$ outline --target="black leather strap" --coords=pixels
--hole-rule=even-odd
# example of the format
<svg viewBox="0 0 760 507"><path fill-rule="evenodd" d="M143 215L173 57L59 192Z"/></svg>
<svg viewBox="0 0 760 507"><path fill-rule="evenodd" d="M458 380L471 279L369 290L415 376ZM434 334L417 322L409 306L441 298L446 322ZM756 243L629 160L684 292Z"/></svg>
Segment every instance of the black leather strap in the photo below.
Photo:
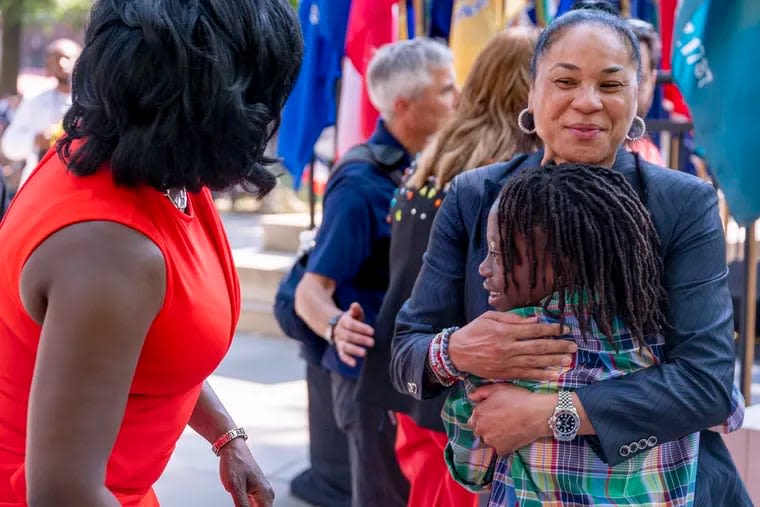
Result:
<svg viewBox="0 0 760 507"><path fill-rule="evenodd" d="M363 143L349 149L338 161L332 168L330 172L330 177L334 177L342 168L349 164L359 162L368 163L380 169L387 174L396 185L400 185L402 179L406 152L402 149L386 145L382 145L370 143Z"/></svg>

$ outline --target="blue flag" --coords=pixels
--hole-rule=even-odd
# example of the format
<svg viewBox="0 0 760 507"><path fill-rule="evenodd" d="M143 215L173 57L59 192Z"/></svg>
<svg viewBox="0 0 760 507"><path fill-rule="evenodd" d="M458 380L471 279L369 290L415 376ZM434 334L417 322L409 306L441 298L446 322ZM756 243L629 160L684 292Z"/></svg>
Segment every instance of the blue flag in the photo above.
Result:
<svg viewBox="0 0 760 507"><path fill-rule="evenodd" d="M432 6L431 15L430 30L428 35L433 38L441 38L448 41L450 33L452 15L454 0L434 0Z"/></svg>
<svg viewBox="0 0 760 507"><path fill-rule="evenodd" d="M323 129L336 122L337 82L341 74L341 59L344 53L345 37L351 0L302 0L299 10L299 18L305 43L303 63L294 88L286 103L282 113L282 121L278 138L278 151L287 170L293 175L295 189L299 187L304 167L311 162L314 145Z"/></svg>
<svg viewBox="0 0 760 507"><path fill-rule="evenodd" d="M760 217L760 171L756 165L760 162L760 143L757 124L760 113L760 104L757 100L756 89L760 74L757 57L760 44L760 0L681 0L674 27L673 76L691 111L695 127L696 140L726 197L731 214L743 226Z"/></svg>

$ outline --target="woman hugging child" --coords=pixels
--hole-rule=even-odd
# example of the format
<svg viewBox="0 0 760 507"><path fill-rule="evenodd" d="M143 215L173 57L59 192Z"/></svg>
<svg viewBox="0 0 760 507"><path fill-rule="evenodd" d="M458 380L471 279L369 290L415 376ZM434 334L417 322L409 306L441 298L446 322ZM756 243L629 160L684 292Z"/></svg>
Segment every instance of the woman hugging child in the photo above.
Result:
<svg viewBox="0 0 760 507"><path fill-rule="evenodd" d="M483 444L468 424L475 404L467 396L480 386L502 380L466 376L446 401L442 414L449 440L445 453L451 475L461 484L472 491L492 489L490 506L636 505L683 506L694 503L699 437L698 432L670 442L658 442L654 436L635 443L636 450L649 449L616 466L609 467L594 450L594 437L577 435L580 424L569 394L580 386L628 375L666 360L667 320L658 236L645 205L623 175L610 169L579 164L552 164L522 172L507 182L487 219L488 253L480 267L491 307L526 317L536 316L539 322L561 323L568 332L560 339L571 339L579 345L571 365L559 371L557 380L544 382L510 381L515 385L540 393L558 393L558 407L549 422L554 438L543 438L504 457ZM744 403L738 390L734 389L735 413L717 431L735 431L742 423Z"/></svg>

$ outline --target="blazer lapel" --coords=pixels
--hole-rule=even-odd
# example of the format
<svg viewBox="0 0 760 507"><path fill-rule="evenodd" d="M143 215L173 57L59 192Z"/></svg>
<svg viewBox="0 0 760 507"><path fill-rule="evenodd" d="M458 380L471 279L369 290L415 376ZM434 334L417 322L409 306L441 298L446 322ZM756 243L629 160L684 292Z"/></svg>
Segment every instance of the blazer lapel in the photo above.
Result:
<svg viewBox="0 0 760 507"><path fill-rule="evenodd" d="M636 169L636 163L635 156L624 148L620 147L616 155L615 161L613 164L612 169L622 173L634 189L638 190L639 184Z"/></svg>

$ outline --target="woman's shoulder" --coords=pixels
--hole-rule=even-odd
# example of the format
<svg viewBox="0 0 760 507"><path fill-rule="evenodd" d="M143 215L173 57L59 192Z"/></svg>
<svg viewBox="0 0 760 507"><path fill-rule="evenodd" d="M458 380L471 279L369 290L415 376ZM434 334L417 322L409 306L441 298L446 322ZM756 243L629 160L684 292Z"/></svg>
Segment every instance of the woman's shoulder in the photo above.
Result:
<svg viewBox="0 0 760 507"><path fill-rule="evenodd" d="M683 171L676 170L651 163L644 160L640 159L639 163L646 179L657 184L655 185L649 185L648 191L676 192L681 192L685 191L690 193L699 189L704 190L713 189L712 184L696 176Z"/></svg>
<svg viewBox="0 0 760 507"><path fill-rule="evenodd" d="M458 192L472 188L478 189L482 189L484 182L489 181L496 183L501 182L516 168L522 165L528 158L529 154L518 154L509 160L497 162L477 168L468 170L461 173L453 180Z"/></svg>
<svg viewBox="0 0 760 507"><path fill-rule="evenodd" d="M3 238L11 234L19 244L34 246L49 235L69 225L80 222L111 221L126 225L150 237L157 228L160 214L156 212L161 198L166 199L160 192L147 187L128 187L116 185L107 166L88 176L78 176L67 170L66 164L53 153L49 153L18 192L8 212L3 229Z"/></svg>
<svg viewBox="0 0 760 507"><path fill-rule="evenodd" d="M647 197L647 204L655 223L661 225L676 222L678 217L684 214L691 216L714 206L717 201L717 191L712 184L698 177L685 172L659 166L642 161L640 162L645 182ZM660 230L661 236L664 231Z"/></svg>

